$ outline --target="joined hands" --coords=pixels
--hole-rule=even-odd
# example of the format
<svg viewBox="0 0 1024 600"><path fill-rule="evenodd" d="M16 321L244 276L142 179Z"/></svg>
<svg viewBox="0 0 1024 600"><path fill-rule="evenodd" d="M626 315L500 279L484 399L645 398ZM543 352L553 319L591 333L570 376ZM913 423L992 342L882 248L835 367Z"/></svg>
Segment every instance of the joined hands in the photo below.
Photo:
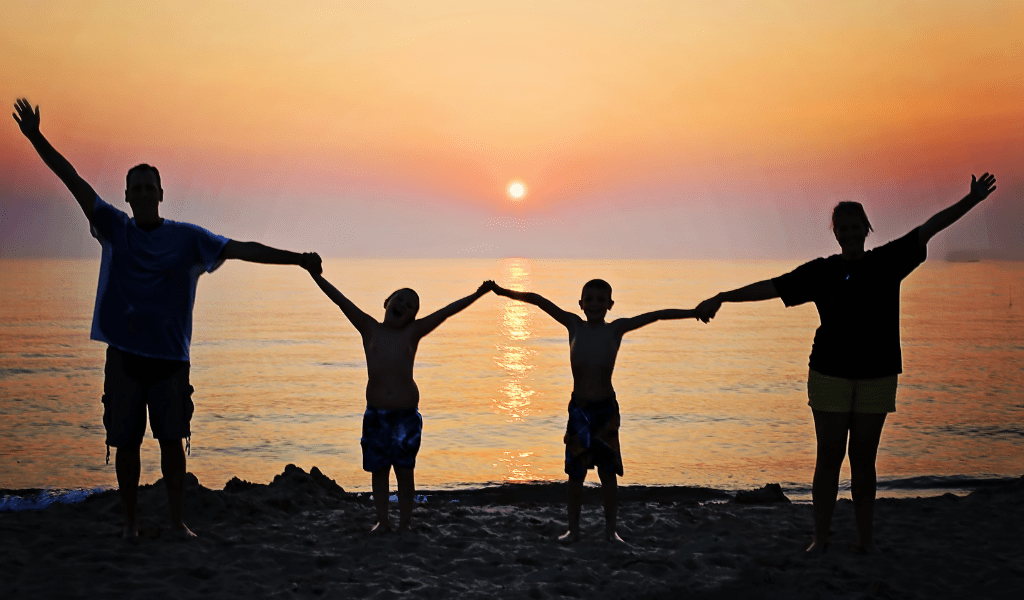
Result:
<svg viewBox="0 0 1024 600"><path fill-rule="evenodd" d="M311 252L307 253L302 253L299 266L308 271L312 275L321 275L323 270L322 267L322 258L315 252Z"/></svg>

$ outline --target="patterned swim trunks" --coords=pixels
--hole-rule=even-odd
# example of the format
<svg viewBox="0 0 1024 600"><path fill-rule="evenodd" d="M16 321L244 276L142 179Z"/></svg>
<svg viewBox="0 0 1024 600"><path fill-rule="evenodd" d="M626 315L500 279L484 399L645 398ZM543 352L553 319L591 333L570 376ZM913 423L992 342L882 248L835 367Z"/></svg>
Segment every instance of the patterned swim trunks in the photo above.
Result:
<svg viewBox="0 0 1024 600"><path fill-rule="evenodd" d="M620 423L619 407L616 399L613 397L602 401L589 402L584 405L571 400L568 407L569 414L566 433L564 439L566 445L565 460L565 472L573 479L585 479L586 470L597 467L599 471L613 472L621 476L623 471L618 435Z"/></svg>
<svg viewBox="0 0 1024 600"><path fill-rule="evenodd" d="M422 418L417 409L392 410L367 407L363 420L361 443L363 454L363 469L370 473L391 467L404 468L414 468L417 454L421 444Z"/></svg>

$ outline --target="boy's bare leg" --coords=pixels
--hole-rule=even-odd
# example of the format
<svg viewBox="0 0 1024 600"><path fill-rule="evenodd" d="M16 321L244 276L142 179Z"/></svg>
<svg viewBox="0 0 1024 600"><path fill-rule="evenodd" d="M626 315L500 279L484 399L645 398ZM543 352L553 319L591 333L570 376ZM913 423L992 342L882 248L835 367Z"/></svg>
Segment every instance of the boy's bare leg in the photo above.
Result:
<svg viewBox="0 0 1024 600"><path fill-rule="evenodd" d="M624 543L617 533L616 529L618 501L617 496L617 477L616 473L608 471L608 472L598 469L598 474L602 484L602 492L604 508L606 520L606 529L605 536L607 541L614 542Z"/></svg>
<svg viewBox="0 0 1024 600"><path fill-rule="evenodd" d="M371 533L380 533L387 532L392 530L388 516L389 492L390 467L372 472L372 489L375 509L377 514L377 522L371 530Z"/></svg>
<svg viewBox="0 0 1024 600"><path fill-rule="evenodd" d="M161 451L161 465L162 473L166 487L172 529L178 532L181 537L188 539L197 537L183 522L183 512L184 482L186 470L186 458L181 439L159 440Z"/></svg>
<svg viewBox="0 0 1024 600"><path fill-rule="evenodd" d="M827 548L831 522L837 498L840 470L846 451L847 433L849 429L851 413L826 412L813 409L817 446L816 464L812 486L812 498L814 514L814 540L807 549L807 553L824 553Z"/></svg>
<svg viewBox="0 0 1024 600"><path fill-rule="evenodd" d="M849 456L851 471L851 492L855 513L857 532L856 550L867 554L876 550L873 540L873 508L876 492L876 476L875 463L880 437L886 414L854 413L851 421L849 445Z"/></svg>
<svg viewBox="0 0 1024 600"><path fill-rule="evenodd" d="M414 501L415 491L414 468L402 468L396 467L395 470L398 488L398 499L400 514L400 520L398 531L405 531L409 529Z"/></svg>
<svg viewBox="0 0 1024 600"><path fill-rule="evenodd" d="M568 482L567 507L569 527L568 531L558 538L558 542L568 543L578 541L580 534L580 529L579 525L582 503L582 494L585 478L585 472L584 477L579 479L569 478Z"/></svg>
<svg viewBox="0 0 1024 600"><path fill-rule="evenodd" d="M141 467L140 460L140 445L131 447L119 447L115 449L115 470L124 511L125 521L122 537L127 539L138 537L137 519L137 499Z"/></svg>

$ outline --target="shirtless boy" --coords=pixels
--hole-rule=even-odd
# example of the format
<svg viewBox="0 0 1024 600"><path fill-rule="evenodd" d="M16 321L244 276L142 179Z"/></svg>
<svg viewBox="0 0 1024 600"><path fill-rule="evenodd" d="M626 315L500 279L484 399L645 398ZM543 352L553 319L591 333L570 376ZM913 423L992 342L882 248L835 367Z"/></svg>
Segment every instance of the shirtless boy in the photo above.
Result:
<svg viewBox="0 0 1024 600"><path fill-rule="evenodd" d="M421 439L422 419L418 411L419 391L413 377L413 366L419 341L451 316L463 310L494 287L493 281L484 282L477 291L421 319L415 319L419 306L419 297L413 289L405 288L393 292L384 302L385 314L382 324L366 314L321 276L318 267L309 270L318 286L342 311L361 335L367 364L368 378L361 444L363 452L363 469L372 474L372 486L377 522L371 530L375 533L391 531L388 513L390 470L394 468L397 481L400 516L399 532L409 528L415 490L414 475L415 462Z"/></svg>
<svg viewBox="0 0 1024 600"><path fill-rule="evenodd" d="M568 476L568 531L558 538L562 542L578 541L583 487L587 470L596 466L602 486L606 522L605 537L610 542L622 542L616 531L617 501L617 475L623 474L618 438L619 410L611 380L617 353L624 334L659 320L696 318L695 310L665 309L607 323L604 318L613 305L611 285L597 278L583 285L579 305L586 317L585 321L578 316L563 310L538 294L510 290L494 285L495 294L536 305L565 327L569 334L570 360L574 383L565 438L566 447L565 470Z"/></svg>

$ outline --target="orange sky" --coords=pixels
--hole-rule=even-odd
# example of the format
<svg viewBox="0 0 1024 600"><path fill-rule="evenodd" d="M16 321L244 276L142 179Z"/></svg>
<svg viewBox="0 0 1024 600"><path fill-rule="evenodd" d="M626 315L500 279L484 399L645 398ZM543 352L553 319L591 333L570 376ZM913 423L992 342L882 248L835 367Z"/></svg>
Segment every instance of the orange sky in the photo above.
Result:
<svg viewBox="0 0 1024 600"><path fill-rule="evenodd" d="M1020 2L808 2L484 2L468 1L245 4L196 2L42 2L10 4L0 25L0 86L10 104L21 95L42 106L43 131L108 201L121 196L126 168L142 160L159 165L164 176L166 216L199 223L219 233L335 255L498 256L776 257L833 251L824 222L836 199L864 200L882 240L901 234L965 193L972 172L993 171L1000 177L997 195L941 244L1024 253L1020 178L1024 144L1024 5ZM70 201L10 121L0 129L0 194L2 255L99 254L67 209ZM515 204L504 191L514 178L527 184L528 196Z"/></svg>

